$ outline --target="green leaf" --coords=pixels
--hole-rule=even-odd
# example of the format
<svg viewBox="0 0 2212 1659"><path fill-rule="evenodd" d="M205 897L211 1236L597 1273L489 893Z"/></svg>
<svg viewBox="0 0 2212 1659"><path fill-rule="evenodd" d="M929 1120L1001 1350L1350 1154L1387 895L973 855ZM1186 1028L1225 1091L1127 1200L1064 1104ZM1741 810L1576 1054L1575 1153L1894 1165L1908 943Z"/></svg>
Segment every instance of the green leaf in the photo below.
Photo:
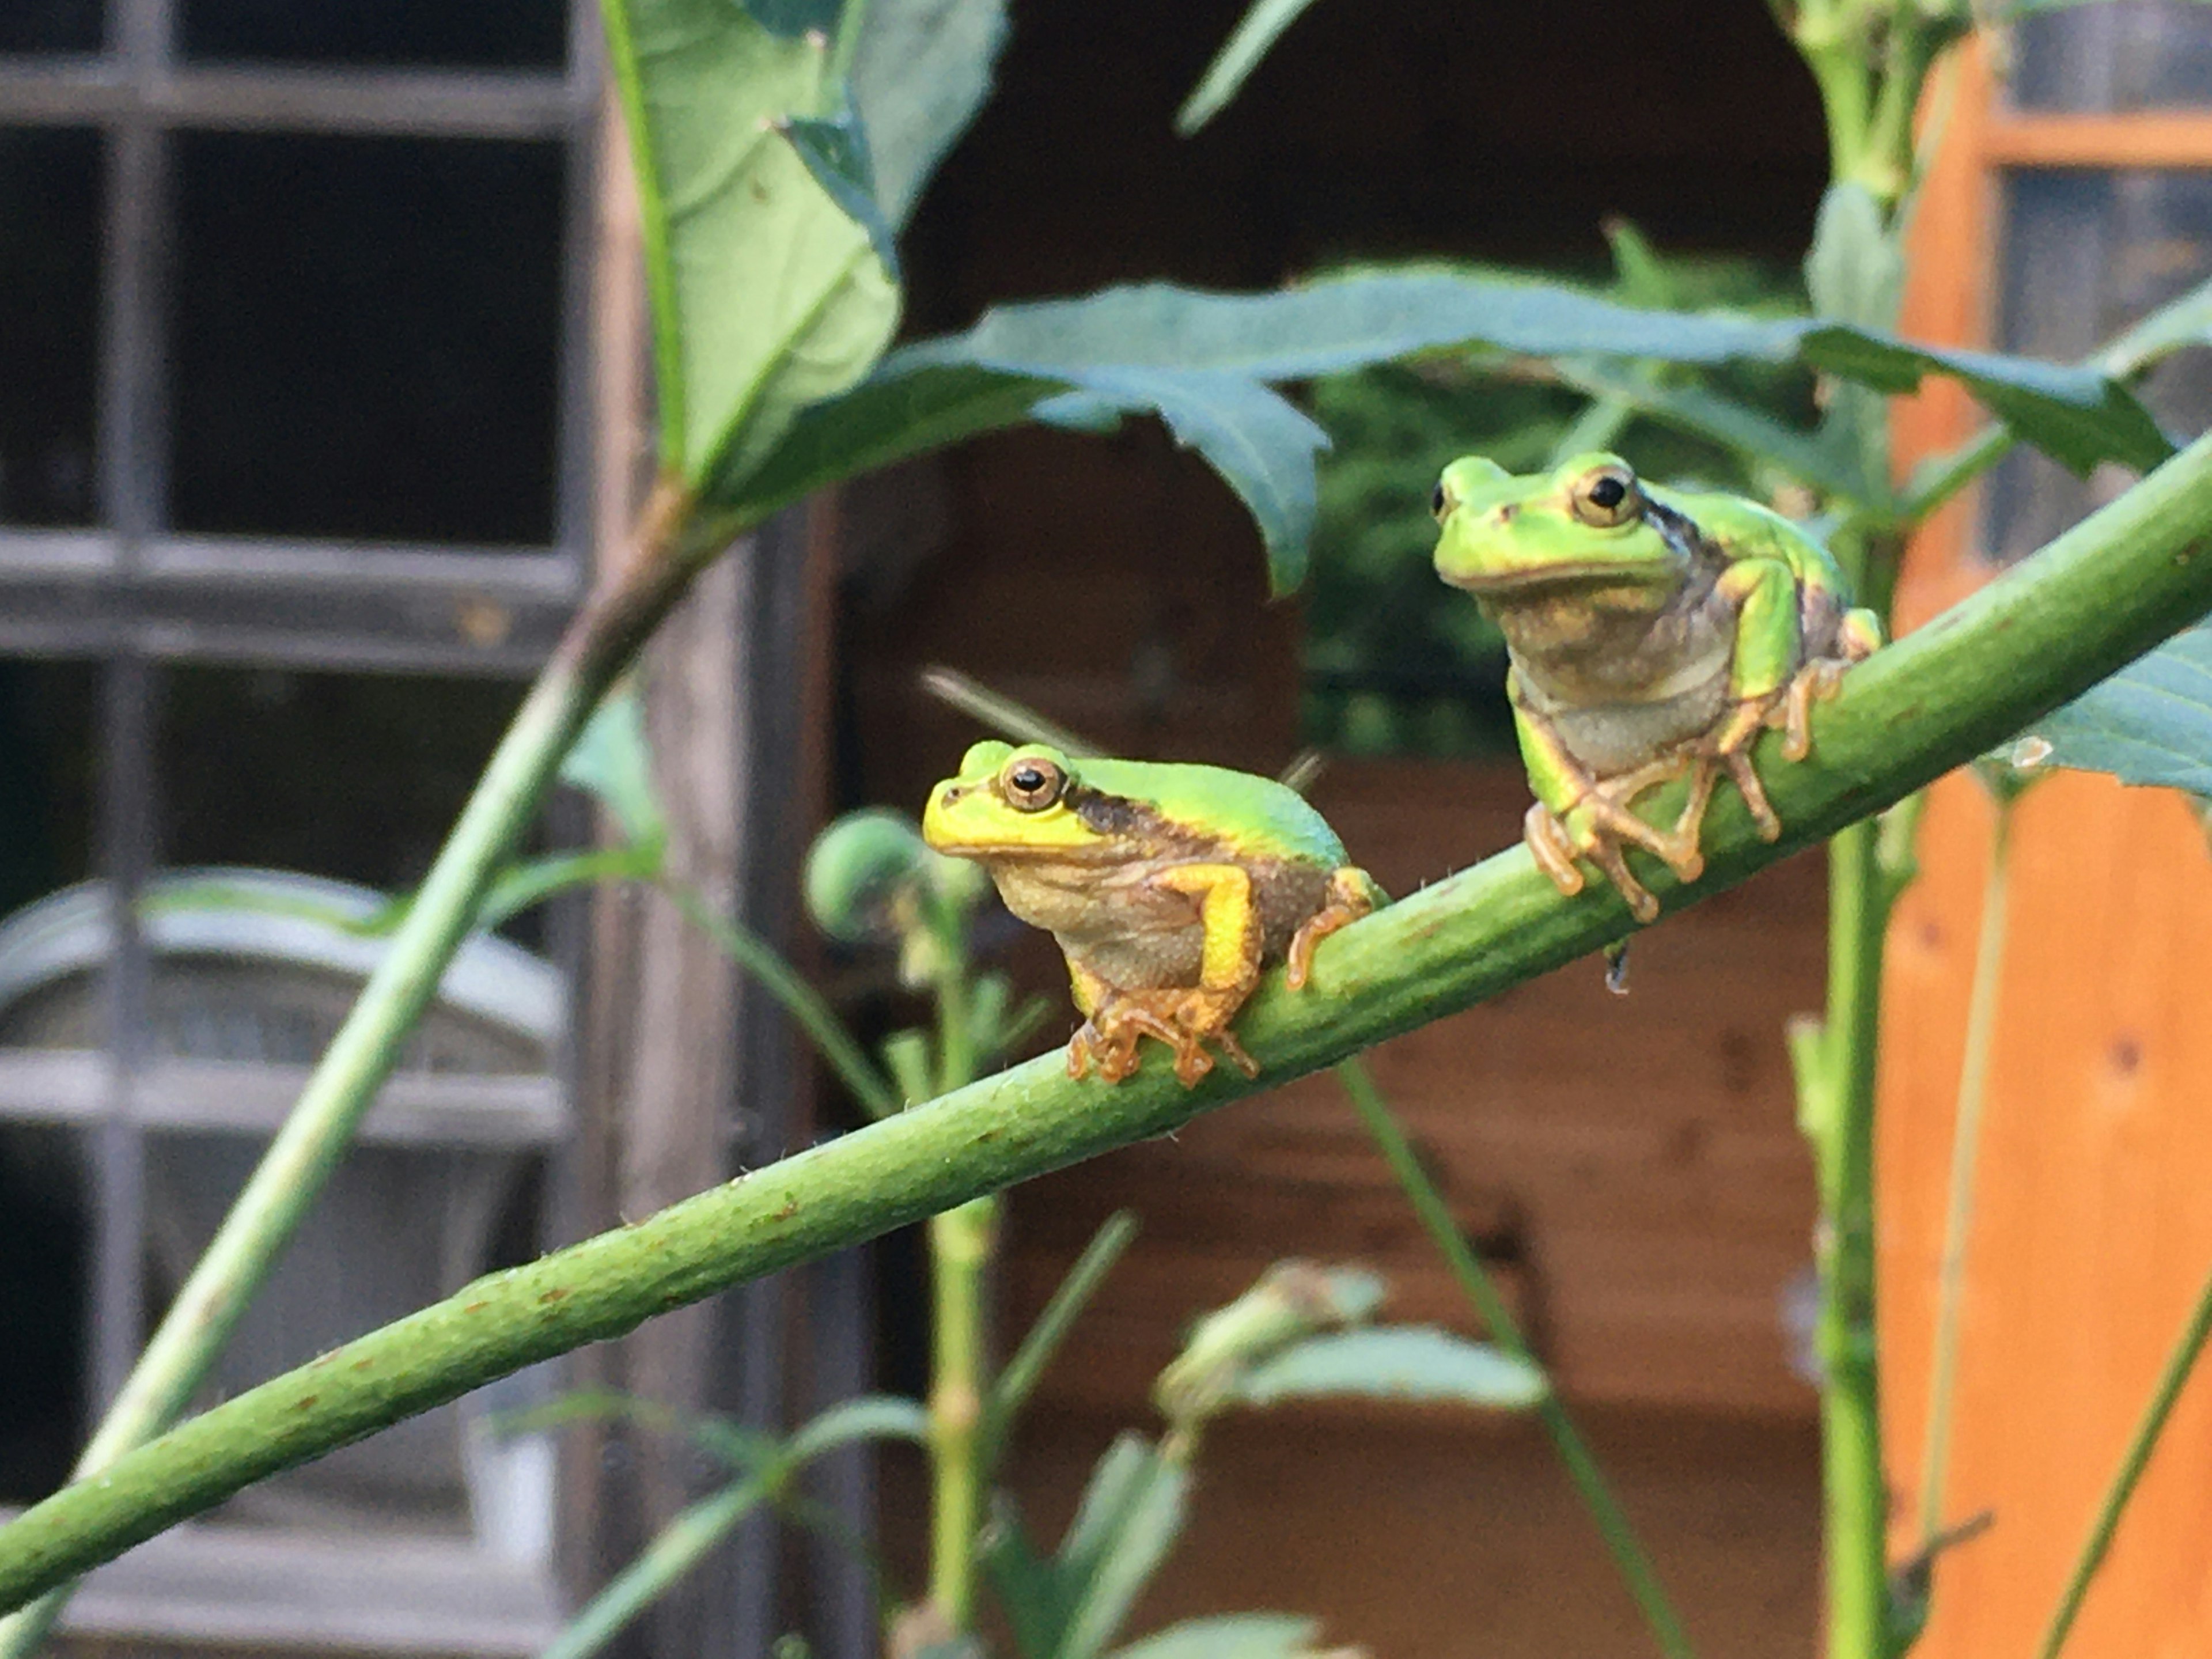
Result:
<svg viewBox="0 0 2212 1659"><path fill-rule="evenodd" d="M849 111L833 118L789 118L781 129L817 181L849 217L866 229L872 249L893 282L900 277L893 230L878 206L868 143L857 116Z"/></svg>
<svg viewBox="0 0 2212 1659"><path fill-rule="evenodd" d="M1450 1402L1499 1410L1524 1410L1541 1401L1547 1389L1542 1372L1530 1362L1434 1327L1402 1326L1359 1329L1310 1338L1258 1364L1237 1380L1231 1396L1240 1403L1258 1407L1297 1399L1352 1395L1383 1400Z"/></svg>
<svg viewBox="0 0 2212 1659"><path fill-rule="evenodd" d="M1807 289L1816 315L1883 331L1894 325L1902 292L1905 271L1902 248L1886 229L1885 213L1871 191L1855 181L1844 180L1828 186L1819 209L1813 243L1804 264Z"/></svg>
<svg viewBox="0 0 2212 1659"><path fill-rule="evenodd" d="M2125 379L2134 378L2180 350L2192 347L2212 346L2212 279L2209 279L2141 318L2096 355L2095 362L2106 373Z"/></svg>
<svg viewBox="0 0 2212 1659"><path fill-rule="evenodd" d="M782 39L801 38L811 33L827 34L836 29L842 8L842 0L742 0L744 9L763 28Z"/></svg>
<svg viewBox="0 0 2212 1659"><path fill-rule="evenodd" d="M1070 1585L1056 1565L1042 1558L1032 1544L1012 1495L1002 1492L994 1494L992 1516L978 1541L978 1558L1012 1631L1016 1650L1028 1659L1042 1659L1057 1652L1071 1609Z"/></svg>
<svg viewBox="0 0 2212 1659"><path fill-rule="evenodd" d="M821 1413L792 1436L784 1447L784 1461L794 1466L856 1441L876 1439L902 1439L926 1444L928 1436L928 1415L920 1402L900 1396L869 1395L846 1401Z"/></svg>
<svg viewBox="0 0 2212 1659"><path fill-rule="evenodd" d="M1314 0L1255 0L1208 67L1200 82L1176 117L1175 131L1187 137L1200 131L1234 99L1251 73L1281 35Z"/></svg>
<svg viewBox="0 0 2212 1659"><path fill-rule="evenodd" d="M1826 435L1795 428L1754 407L1703 386L1640 376L1600 361L1579 361L1561 364L1560 380L1595 398L1617 401L1638 412L1768 462L1826 494L1868 505L1866 483L1860 471Z"/></svg>
<svg viewBox="0 0 2212 1659"><path fill-rule="evenodd" d="M1182 1464L1134 1435L1123 1435L1100 1462L1058 1560L1064 1583L1073 1590L1065 1632L1051 1659L1096 1659L1116 1634L1185 1525L1189 1476Z"/></svg>
<svg viewBox="0 0 2212 1659"><path fill-rule="evenodd" d="M665 817L652 775L651 751L645 731L642 705L633 684L626 682L606 696L583 729L559 768L559 781L592 796L614 816L627 840L635 844L656 843L665 837Z"/></svg>
<svg viewBox="0 0 2212 1659"><path fill-rule="evenodd" d="M1250 1613L1191 1620L1171 1626L1118 1651L1112 1659L1309 1659L1318 1652L1314 1644L1320 1621L1307 1616L1266 1613Z"/></svg>
<svg viewBox="0 0 2212 1659"><path fill-rule="evenodd" d="M991 90L993 69L1006 35L1006 0L870 0L852 71L852 98L864 121L872 159L876 201L893 228L902 227L942 159L969 126Z"/></svg>
<svg viewBox="0 0 2212 1659"><path fill-rule="evenodd" d="M1259 529L1268 556L1273 586L1278 593L1292 591L1302 582L1316 511L1315 454L1329 445L1327 434L1302 412L1261 382L1229 374L1112 368L1084 373L1079 392L1050 401L1063 408L1073 402L1085 429L1099 429L1095 416L1109 410L1157 413L1181 444L1196 450L1242 500Z"/></svg>
<svg viewBox="0 0 2212 1659"><path fill-rule="evenodd" d="M838 204L777 128L789 119L822 117L838 103L827 84L829 44L812 21L822 10L781 3L769 11L774 28L733 0L609 0L604 9L638 179L654 328L663 460L688 481L741 477L773 446L801 406L853 385L878 357L896 324L899 295L862 225Z"/></svg>
<svg viewBox="0 0 2212 1659"><path fill-rule="evenodd" d="M2011 757L2021 765L2046 764L2111 773L2127 784L2170 787L2212 798L2212 623L2198 623L2028 728L2011 747Z"/></svg>

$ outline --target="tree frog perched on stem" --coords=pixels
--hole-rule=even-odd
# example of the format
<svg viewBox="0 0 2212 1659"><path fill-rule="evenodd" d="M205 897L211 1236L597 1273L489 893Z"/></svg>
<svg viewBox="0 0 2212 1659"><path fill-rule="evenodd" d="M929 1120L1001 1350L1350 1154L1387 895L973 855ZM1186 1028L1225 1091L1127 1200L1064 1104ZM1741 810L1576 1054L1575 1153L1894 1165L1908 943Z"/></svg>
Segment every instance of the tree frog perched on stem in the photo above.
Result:
<svg viewBox="0 0 2212 1659"><path fill-rule="evenodd" d="M1734 779L1764 839L1778 839L1781 827L1751 762L1750 747L1764 727L1785 730L1784 756L1797 761L1810 752L1809 705L1834 693L1843 672L1881 644L1875 613L1851 607L1844 576L1826 550L1785 518L1736 495L1674 492L1644 484L1617 456L1591 453L1545 474L1516 477L1485 457L1465 457L1445 468L1431 504L1443 529L1434 562L1443 580L1468 590L1504 635L1511 664L1507 684L1522 751L1537 799L1526 818L1525 838L1539 864L1566 894L1582 890L1581 859L1608 875L1641 922L1656 920L1659 904L1627 867L1624 842L1650 850L1686 882L1701 874L1700 827L1720 767ZM1653 827L1631 809L1646 788L1687 774L1690 798L1670 830Z"/></svg>
<svg viewBox="0 0 2212 1659"><path fill-rule="evenodd" d="M1137 1068L1139 1039L1148 1035L1172 1047L1177 1079L1192 1086L1212 1068L1209 1040L1250 1077L1259 1069L1228 1028L1269 963L1284 962L1290 987L1303 988L1317 942L1387 901L1367 873L1349 865L1336 834L1297 793L1274 781L1209 766L1072 757L1048 746L981 741L966 751L957 775L934 787L923 817L922 836L935 850L981 862L1015 916L1054 933L1068 962L1076 1005L1087 1018L1067 1045L1068 1073L1119 1082Z"/></svg>

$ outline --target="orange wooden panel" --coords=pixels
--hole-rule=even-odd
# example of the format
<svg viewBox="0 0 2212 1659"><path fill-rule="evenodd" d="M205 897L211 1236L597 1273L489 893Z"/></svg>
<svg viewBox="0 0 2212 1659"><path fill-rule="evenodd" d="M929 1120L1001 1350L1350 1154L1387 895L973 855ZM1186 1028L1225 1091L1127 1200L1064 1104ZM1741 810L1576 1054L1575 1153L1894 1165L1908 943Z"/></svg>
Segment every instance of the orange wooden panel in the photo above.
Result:
<svg viewBox="0 0 2212 1659"><path fill-rule="evenodd" d="M2166 792L2124 789L2109 779L2064 774L2042 784L2017 808L2000 1019L1980 1155L1980 1197L1969 1249L1947 1516L1993 1510L1996 1527L1938 1567L1934 1614L1918 1659L2031 1653L2212 1253L2211 1012L2200 961L2212 921L2212 858L2186 805ZM1919 848L1923 875L1899 907L1887 957L1878 1147L1880 1326L1897 1554L1916 1547L1909 1528L1921 1477L1936 1296L1967 996L1990 854L1992 806L1972 779L1955 775L1933 789ZM2160 118L1990 118L1989 76L1972 63L1916 228L1905 331L1943 344L1984 340L1993 170L1999 163L2158 165L2212 156L2212 122ZM2077 1659L2212 1654L2212 1385L2198 1381L2185 1395L2068 1650ZM1914 543L1899 603L1907 621L1923 619L1987 577L1971 550L1971 501L1961 501ZM1899 465L1959 441L1980 419L1960 397L1936 392L1899 409Z"/></svg>

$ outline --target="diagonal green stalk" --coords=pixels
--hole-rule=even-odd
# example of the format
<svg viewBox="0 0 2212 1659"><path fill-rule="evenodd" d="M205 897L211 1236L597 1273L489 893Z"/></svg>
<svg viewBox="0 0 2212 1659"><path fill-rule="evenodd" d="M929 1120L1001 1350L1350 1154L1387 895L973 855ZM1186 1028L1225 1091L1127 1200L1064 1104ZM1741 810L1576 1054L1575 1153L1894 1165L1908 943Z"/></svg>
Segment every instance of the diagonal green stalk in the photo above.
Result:
<svg viewBox="0 0 2212 1659"><path fill-rule="evenodd" d="M1942 1531L1964 1297L1967 1247L1971 1237L1981 1130L1995 1042L1999 990L2007 933L2012 799L2001 793L1994 799L1995 815L1990 866L1986 876L1972 981L1956 1106L1944 1233L1938 1275L1938 1304L1934 1338L1917 1531L1923 1551L1933 1547Z"/></svg>
<svg viewBox="0 0 2212 1659"><path fill-rule="evenodd" d="M1133 1212L1120 1209L1103 1223L1054 1292L994 1382L986 1407L981 1438L987 1468L994 1468L1003 1453L1022 1410L1048 1364L1091 1298L1135 1237L1139 1224Z"/></svg>
<svg viewBox="0 0 2212 1659"><path fill-rule="evenodd" d="M2132 1437L2067 1582L2038 1653L2038 1659L2057 1659L2076 1619L2090 1584L2103 1563L2126 1507L2150 1461L2160 1434L2212 1332L2212 1277L2207 1277L2181 1335L2167 1359L2153 1396Z"/></svg>
<svg viewBox="0 0 2212 1659"><path fill-rule="evenodd" d="M1271 975L1240 1019L1239 1035L1265 1069L1258 1084L1221 1068L1188 1091L1157 1064L1116 1086L1070 1079L1057 1056L1018 1065L608 1234L498 1275L216 1407L47 1498L0 1531L0 1606L15 1607L244 1486L537 1360L626 1332L647 1317L1130 1141L1170 1132L1206 1109L1336 1062L1398 1033L1455 1012L1626 935L1632 918L1609 890L1564 898L1518 847L1408 896L1327 941L1305 991L1290 994ZM1883 808L1988 749L2212 609L2212 436L2199 441L2036 556L1854 669L1814 716L1813 759L1785 764L1770 732L1759 754L1783 837L1762 843L1733 793L1717 801L1708 823L1706 875L1686 889L1654 871L1653 889L1679 905L1719 890ZM594 674L622 659L671 593L656 586L627 612L639 626L601 649ZM366 1099L389 1055L347 1080ZM409 927L426 926L451 897L410 915ZM1679 784L1654 803L1662 814L1680 808Z"/></svg>
<svg viewBox="0 0 2212 1659"><path fill-rule="evenodd" d="M391 944L277 1133L74 1467L73 1479L83 1480L162 1431L181 1413L344 1151L459 947L475 926L481 905L576 736L605 691L726 536L702 536L686 495L665 486L648 508L624 583L599 592L580 614L515 716ZM67 1601L65 1589L0 1623L0 1656L20 1659L37 1648Z"/></svg>
<svg viewBox="0 0 2212 1659"><path fill-rule="evenodd" d="M1417 1215L1494 1343L1513 1356L1537 1364L1505 1303L1452 1218L1448 1205L1422 1165L1397 1119L1361 1061L1352 1059L1336 1066L1338 1079ZM1645 1551L1594 1456L1555 1393L1548 1388L1534 1408L1660 1649L1670 1659L1692 1659L1692 1650Z"/></svg>

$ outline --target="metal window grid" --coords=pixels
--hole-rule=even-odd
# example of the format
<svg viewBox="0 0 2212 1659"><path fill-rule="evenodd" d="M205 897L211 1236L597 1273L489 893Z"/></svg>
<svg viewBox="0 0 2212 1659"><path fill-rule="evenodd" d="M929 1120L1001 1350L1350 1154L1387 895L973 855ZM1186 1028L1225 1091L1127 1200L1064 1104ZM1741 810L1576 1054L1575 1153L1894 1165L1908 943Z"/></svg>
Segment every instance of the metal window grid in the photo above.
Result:
<svg viewBox="0 0 2212 1659"><path fill-rule="evenodd" d="M155 716L161 670L172 663L523 677L540 665L584 591L591 562L590 297L600 66L593 0L569 0L566 64L544 72L201 65L182 60L176 46L176 0L108 0L103 53L0 58L0 125L97 129L105 155L94 484L98 528L56 532L0 525L0 656L91 659L100 678L94 739L101 759L94 863L112 896L115 947L106 970L104 1054L0 1054L0 1119L74 1123L88 1139L94 1219L88 1375L95 1407L112 1399L141 1342L145 1132L160 1123L164 1066L147 1053L148 952L135 924L137 896L155 855ZM553 546L484 553L457 548L175 534L168 526L165 418L173 134L187 129L456 139L542 139L563 144L566 156ZM396 1121L385 1130L420 1144L466 1145L478 1138L486 1079L411 1078L379 1112ZM549 1143L563 1133L566 1089L554 1086L538 1106ZM271 1068L262 1107L296 1084ZM575 929L556 927L557 954L574 960Z"/></svg>

